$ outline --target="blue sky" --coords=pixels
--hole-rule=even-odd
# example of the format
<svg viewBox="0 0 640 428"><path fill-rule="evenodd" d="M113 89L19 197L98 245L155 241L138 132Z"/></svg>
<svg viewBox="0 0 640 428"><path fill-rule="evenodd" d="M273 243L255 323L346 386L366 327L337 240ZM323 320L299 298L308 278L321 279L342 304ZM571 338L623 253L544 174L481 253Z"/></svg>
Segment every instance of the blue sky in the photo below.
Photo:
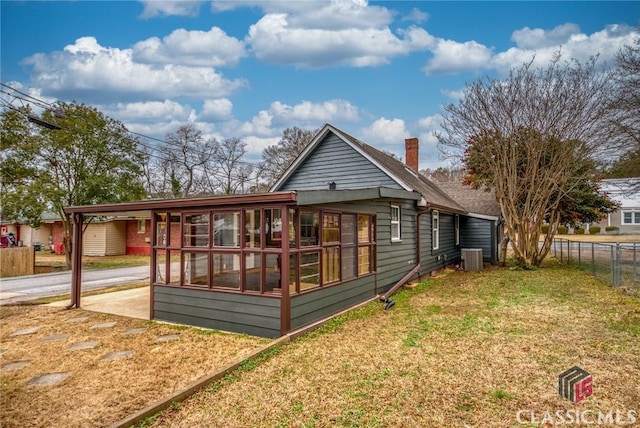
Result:
<svg viewBox="0 0 640 428"><path fill-rule="evenodd" d="M565 57L584 60L598 53L603 62L611 63L616 49L640 36L640 2L514 2L322 1L1 1L1 81L45 101L76 101L95 106L109 116L121 121L132 131L162 139L185 123L193 123L209 138L239 137L248 143L247 161L259 160L262 149L278 141L285 127L318 128L328 122L380 149L404 155L404 137L420 137L420 168L434 167L447 163L440 158L432 132L439 129L443 104L457 102L465 84L483 76L502 77L512 68L532 59L542 67L559 48Z"/></svg>

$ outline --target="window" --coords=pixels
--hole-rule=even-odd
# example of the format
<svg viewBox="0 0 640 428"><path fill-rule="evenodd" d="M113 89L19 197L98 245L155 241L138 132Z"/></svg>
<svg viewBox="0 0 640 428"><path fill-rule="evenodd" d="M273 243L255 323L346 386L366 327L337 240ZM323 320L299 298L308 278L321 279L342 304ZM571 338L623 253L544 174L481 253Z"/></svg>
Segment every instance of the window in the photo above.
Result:
<svg viewBox="0 0 640 428"><path fill-rule="evenodd" d="M261 209L252 209L250 210L245 210L245 215L244 219L245 223L244 231L245 235L244 246L251 248L260 248L261 214Z"/></svg>
<svg viewBox="0 0 640 428"><path fill-rule="evenodd" d="M376 242L375 215L288 206L275 207L271 205L248 207L235 210L231 206L207 210L183 212L154 212L153 230L154 284L177 287L184 286L244 293L258 293L272 296L279 293L288 285L289 293L298 293L351 280L375 271ZM283 223L282 213L287 213L288 222ZM288 251L288 267L282 257ZM288 243L281 240L288 231Z"/></svg>
<svg viewBox="0 0 640 428"><path fill-rule="evenodd" d="M184 216L184 247L209 247L209 213L205 214L188 214Z"/></svg>
<svg viewBox="0 0 640 428"><path fill-rule="evenodd" d="M357 266L356 259L357 247L355 239L356 233L356 215L352 214L343 214L341 224L342 250L341 258L342 270L342 281L357 277Z"/></svg>
<svg viewBox="0 0 640 428"><path fill-rule="evenodd" d="M400 210L400 206L391 205L391 241L401 241L401 231Z"/></svg>
<svg viewBox="0 0 640 428"><path fill-rule="evenodd" d="M625 225L639 225L640 223L640 210L623 210L622 213L622 224Z"/></svg>
<svg viewBox="0 0 640 428"><path fill-rule="evenodd" d="M372 247L371 243L373 240L373 236L371 216L360 214L358 218L358 275L361 275L369 273L373 271L372 257Z"/></svg>
<svg viewBox="0 0 640 428"><path fill-rule="evenodd" d="M319 243L318 235L319 231L319 213L315 212L307 211L300 211L300 228L301 240L300 244L302 247L309 246L317 246Z"/></svg>
<svg viewBox="0 0 640 428"><path fill-rule="evenodd" d="M145 233L146 229L146 220L144 219L139 219L137 222L137 231L142 234Z"/></svg>
<svg viewBox="0 0 640 428"><path fill-rule="evenodd" d="M183 254L184 258L183 262L184 270L183 282L185 285L196 286L208 286L208 252L186 252Z"/></svg>
<svg viewBox="0 0 640 428"><path fill-rule="evenodd" d="M214 214L214 246L223 247L240 247L240 212L231 212L229 213L218 213Z"/></svg>
<svg viewBox="0 0 640 428"><path fill-rule="evenodd" d="M227 254L219 253L212 255L212 285L215 287L234 288L235 289L239 288L240 282L240 258L239 254L231 253Z"/></svg>
<svg viewBox="0 0 640 428"><path fill-rule="evenodd" d="M459 224L459 215L455 215L455 244L456 246L460 244Z"/></svg>
<svg viewBox="0 0 640 428"><path fill-rule="evenodd" d="M435 251L439 248L439 211L433 209L432 214L432 246Z"/></svg>

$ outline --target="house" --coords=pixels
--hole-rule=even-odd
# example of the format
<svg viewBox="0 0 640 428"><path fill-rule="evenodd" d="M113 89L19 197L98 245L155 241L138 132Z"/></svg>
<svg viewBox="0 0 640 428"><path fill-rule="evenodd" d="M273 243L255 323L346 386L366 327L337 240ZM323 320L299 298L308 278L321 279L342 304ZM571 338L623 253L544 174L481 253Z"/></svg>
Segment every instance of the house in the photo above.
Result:
<svg viewBox="0 0 640 428"><path fill-rule="evenodd" d="M85 225L83 236L83 256L134 255L150 255L150 220L142 218L130 218L126 219L106 217L95 217ZM13 233L24 246L30 247L35 246L41 249L49 249L56 254L64 254L63 242L64 230L63 222L58 215L50 213L44 213L40 227L34 228L21 221L9 222L2 222L2 235Z"/></svg>
<svg viewBox="0 0 640 428"><path fill-rule="evenodd" d="M499 244L504 235L504 228L500 206L497 201L494 192L483 187L477 190L465 185L461 182L437 182L437 186L462 206L468 213L460 218L462 222L460 226L461 233L460 240L462 248L478 248L482 249L483 261L493 264L497 264L499 259Z"/></svg>
<svg viewBox="0 0 640 428"><path fill-rule="evenodd" d="M633 178L613 179L605 179L600 182L600 188L609 195L612 200L620 203L620 208L614 212L607 215L607 218L597 224L603 231L607 227L618 227L619 233L640 233L640 177Z"/></svg>
<svg viewBox="0 0 640 428"><path fill-rule="evenodd" d="M459 262L464 238L481 248L493 248L482 239L492 239L490 232L473 241L473 231L477 224L494 221L493 216L472 213L440 188L418 173L418 139L406 139L406 165L395 159L327 123L268 193L167 200L153 200L116 204L69 207L74 220L74 248L82 248L81 231L85 216L106 215L116 218L148 215L150 219L151 269L150 316L155 319L274 338L307 327L329 316L364 302L380 299L389 307L391 294L410 279L423 277L450 264ZM81 271L80 255L73 253L72 306L80 307Z"/></svg>

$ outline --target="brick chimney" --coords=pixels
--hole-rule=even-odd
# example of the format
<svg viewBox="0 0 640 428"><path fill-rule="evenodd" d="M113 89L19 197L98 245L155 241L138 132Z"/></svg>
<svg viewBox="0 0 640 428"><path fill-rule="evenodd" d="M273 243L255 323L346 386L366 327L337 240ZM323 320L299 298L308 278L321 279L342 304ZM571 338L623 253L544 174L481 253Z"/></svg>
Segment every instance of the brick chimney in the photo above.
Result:
<svg viewBox="0 0 640 428"><path fill-rule="evenodd" d="M419 142L418 138L411 138L405 139L405 162L407 166L417 173L419 168Z"/></svg>

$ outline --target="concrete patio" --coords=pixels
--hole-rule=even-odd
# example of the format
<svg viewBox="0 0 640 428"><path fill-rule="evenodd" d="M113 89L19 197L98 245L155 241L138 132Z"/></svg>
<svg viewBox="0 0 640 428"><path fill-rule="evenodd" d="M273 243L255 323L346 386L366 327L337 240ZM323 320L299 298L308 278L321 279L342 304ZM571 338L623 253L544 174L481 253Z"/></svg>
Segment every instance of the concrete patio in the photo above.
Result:
<svg viewBox="0 0 640 428"><path fill-rule="evenodd" d="M150 286L142 287L90 296L82 297L80 308L90 311L112 314L134 318L148 320L150 319ZM51 303L45 306L58 307L62 307L66 306L70 303L67 300Z"/></svg>

